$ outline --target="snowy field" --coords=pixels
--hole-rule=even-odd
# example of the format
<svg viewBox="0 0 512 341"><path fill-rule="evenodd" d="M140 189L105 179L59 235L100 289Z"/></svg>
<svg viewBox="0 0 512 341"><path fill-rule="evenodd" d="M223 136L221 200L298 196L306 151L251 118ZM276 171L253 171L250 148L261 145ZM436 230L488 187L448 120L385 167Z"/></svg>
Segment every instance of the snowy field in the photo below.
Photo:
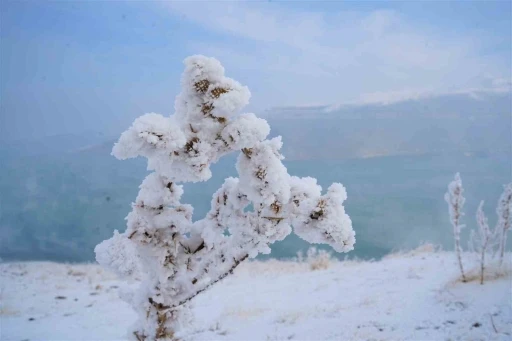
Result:
<svg viewBox="0 0 512 341"><path fill-rule="evenodd" d="M183 340L478 340L512 340L512 314L510 265L500 272L489 270L489 277L484 285L479 285L476 273L477 263L474 255L465 254L465 262L473 280L468 283L458 282L458 270L453 253L432 251L428 246L406 254L394 254L378 262L360 262L352 261L323 263L270 261L247 263L238 268L235 274L196 298L193 308L196 318ZM126 340L127 330L135 318L135 312L117 296L125 284L96 265L71 265L46 262L0 264L1 298L0 323L0 340ZM312 270L311 265L328 265L327 269Z"/></svg>

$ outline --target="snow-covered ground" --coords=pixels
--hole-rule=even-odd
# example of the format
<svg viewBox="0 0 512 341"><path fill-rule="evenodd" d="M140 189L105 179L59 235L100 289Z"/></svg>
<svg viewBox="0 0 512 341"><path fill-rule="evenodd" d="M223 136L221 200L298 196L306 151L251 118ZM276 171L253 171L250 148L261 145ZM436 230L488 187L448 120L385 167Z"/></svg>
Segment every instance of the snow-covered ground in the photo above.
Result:
<svg viewBox="0 0 512 341"><path fill-rule="evenodd" d="M435 252L425 247L410 253L393 255L378 262L331 262L327 269L312 271L309 263L272 261L264 262L250 262L239 267L233 275L196 298L193 309L196 318L184 340L344 340L349 339L370 340L512 340L512 314L510 265L499 272L489 270L489 277L484 285L480 285L475 272L477 265L474 255L465 254L465 262L473 280L468 283L458 282L458 270L453 252ZM128 328L135 318L135 312L117 296L124 284L97 265L71 265L46 262L0 264L1 296L0 319L0 340L120 340L126 338Z"/></svg>

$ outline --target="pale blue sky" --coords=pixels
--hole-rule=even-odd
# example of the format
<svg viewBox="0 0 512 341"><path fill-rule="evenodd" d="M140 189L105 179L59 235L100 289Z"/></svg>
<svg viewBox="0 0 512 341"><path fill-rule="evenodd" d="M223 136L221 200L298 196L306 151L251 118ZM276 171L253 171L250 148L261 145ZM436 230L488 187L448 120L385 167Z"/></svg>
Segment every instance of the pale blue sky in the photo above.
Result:
<svg viewBox="0 0 512 341"><path fill-rule="evenodd" d="M228 75L249 86L253 96L248 111L260 111L277 106L329 104L362 101L369 99L403 98L422 92L446 92L470 89L511 88L511 1L485 2L470 1L448 2L337 2L213 2L25 1L4 1L0 2L0 128L3 139L35 137L92 130L115 134L127 127L134 118L146 112L172 113L174 98L178 92L182 61L188 55L198 53L216 57L224 64Z"/></svg>

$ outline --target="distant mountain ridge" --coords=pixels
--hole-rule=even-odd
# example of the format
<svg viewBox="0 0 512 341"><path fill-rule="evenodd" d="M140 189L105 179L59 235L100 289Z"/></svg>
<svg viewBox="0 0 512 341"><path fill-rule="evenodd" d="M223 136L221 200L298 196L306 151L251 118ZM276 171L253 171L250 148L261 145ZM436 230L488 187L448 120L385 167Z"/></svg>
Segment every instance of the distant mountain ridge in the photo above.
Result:
<svg viewBox="0 0 512 341"><path fill-rule="evenodd" d="M438 95L393 102L388 104L377 103L365 104L349 104L335 107L331 106L291 107L275 108L266 112L266 117L272 129L272 135L282 135L285 142L283 152L288 159L332 159L389 155L457 152L480 153L510 152L512 139L511 105L512 99L510 92L473 91L473 92Z"/></svg>

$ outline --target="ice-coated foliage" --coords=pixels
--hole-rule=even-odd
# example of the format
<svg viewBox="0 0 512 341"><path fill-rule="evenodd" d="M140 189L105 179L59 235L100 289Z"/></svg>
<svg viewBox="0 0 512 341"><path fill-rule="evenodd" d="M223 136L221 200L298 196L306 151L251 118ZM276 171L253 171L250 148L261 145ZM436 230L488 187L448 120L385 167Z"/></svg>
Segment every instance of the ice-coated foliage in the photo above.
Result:
<svg viewBox="0 0 512 341"><path fill-rule="evenodd" d="M504 186L504 190L502 194L499 199L496 210L498 217L498 221L495 229L495 233L499 236L499 244L498 251L500 259L500 264L502 264L505 250L506 247L507 233L510 229L512 222L512 182Z"/></svg>
<svg viewBox="0 0 512 341"><path fill-rule="evenodd" d="M487 218L483 210L484 201L481 202L477 210L476 217L478 228L478 233L475 233L475 229L471 231L469 246L471 250L478 253L480 257L480 282L482 285L484 280L485 262L485 257L487 252L492 249L494 240L494 234L489 227Z"/></svg>
<svg viewBox="0 0 512 341"><path fill-rule="evenodd" d="M486 248L492 240L493 234L488 224L488 219L485 214L483 210L484 201L481 201L478 207L476 214L476 218L478 229L478 234L473 229L471 232L469 245L471 250L476 252L480 252Z"/></svg>
<svg viewBox="0 0 512 341"><path fill-rule="evenodd" d="M292 230L303 239L312 243L325 243L342 253L354 249L355 237L350 218L345 212L343 204L347 197L345 189L341 184L332 184L323 196L315 179L290 176L281 161L283 157L280 153L282 142L280 137L267 140L270 129L266 121L251 114L239 114L240 109L247 104L250 96L249 90L235 81L224 76L224 69L216 59L193 55L185 60L185 70L181 78L182 91L176 98L174 115L167 117L152 113L141 116L123 133L111 152L118 160L140 156L148 158L148 169L154 171L141 183L139 193L127 218L127 230L98 245L95 250L99 263L123 276L138 274L143 282L135 295L127 295L139 316L132 337L139 340L171 340L179 337L180 329L186 318L186 304L194 297L231 273L243 261L260 253L270 253L270 244L286 237ZM212 198L210 210L203 219L192 221L192 206L179 202L184 190L179 182L208 180L211 176L210 166L226 153L240 151L236 166L240 178L227 178Z"/></svg>
<svg viewBox="0 0 512 341"><path fill-rule="evenodd" d="M462 196L463 192L462 182L459 173L456 173L453 181L449 183L448 187L448 191L445 195L445 199L448 204L449 209L450 221L452 225L455 243L455 249L460 270L463 282L467 281L466 280L462 262L461 255L462 250L460 244L460 232L463 225L460 224L460 219L463 215L462 209L466 199Z"/></svg>

